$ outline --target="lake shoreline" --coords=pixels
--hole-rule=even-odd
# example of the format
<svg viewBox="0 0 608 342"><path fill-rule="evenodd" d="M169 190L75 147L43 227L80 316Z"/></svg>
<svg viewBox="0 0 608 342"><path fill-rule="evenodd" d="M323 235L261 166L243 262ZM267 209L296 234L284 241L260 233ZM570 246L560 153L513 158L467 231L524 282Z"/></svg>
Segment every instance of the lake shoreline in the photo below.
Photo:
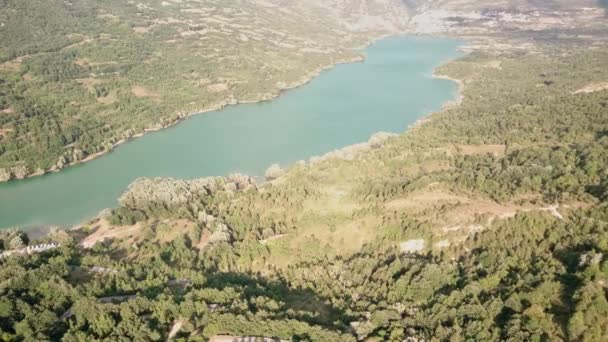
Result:
<svg viewBox="0 0 608 342"><path fill-rule="evenodd" d="M146 128L141 132L115 142L109 150L93 153L80 160L69 163L61 168L52 167L46 170L38 170L34 172L18 178L0 179L0 184L14 181L18 181L59 172L67 168L79 165L90 161L112 152L116 148L123 144L138 138L142 137L147 134L169 128L193 116L221 110L229 106L244 104L260 103L278 98L286 92L293 89L303 86L309 83L319 76L323 72L332 69L341 64L346 64L364 62L366 58L361 51L380 40L393 36L408 34L408 32L397 32L389 34L385 34L372 38L360 47L354 47L349 51L360 51L361 54L350 58L339 59L329 64L317 68L304 75L298 80L281 88L277 89L276 93L266 93L260 99L239 101L233 98L229 98L207 108L190 112L177 111L176 115L176 119L167 124L160 127ZM7 172L11 173L11 168L5 168Z"/></svg>
<svg viewBox="0 0 608 342"><path fill-rule="evenodd" d="M406 128L403 132L395 134L389 134L388 139L400 136L406 134L412 130L432 120L435 115L451 108L460 106L464 98L464 91L465 85L462 79L453 78L443 74L437 73L436 70L443 65L454 61L464 56L461 56L447 61L438 65L433 69L432 78L447 80L456 83L458 86L455 99L450 100L442 104L441 110L431 112L425 115ZM341 148L326 152L325 154L318 156L311 156L305 161L306 165L312 165L322 161L334 159L339 159L342 151L352 154L355 158L361 154L369 151L372 149L356 149L370 142L362 142L345 146ZM75 230L84 229L89 222L103 218L107 213L107 208L102 210L95 216L75 225L64 228L67 230ZM263 175L258 177L254 177L260 186L273 181L265 178ZM376 132L371 135L370 139L376 135L388 133L382 132ZM287 166L289 168L298 165L298 161ZM38 228L38 234L41 234L40 230L44 228ZM228 177L226 176L217 176L220 177ZM383 146L377 147L382 148Z"/></svg>
<svg viewBox="0 0 608 342"><path fill-rule="evenodd" d="M393 136L405 134L411 129L413 124L406 123L398 126L393 125L387 127L394 127L392 128L383 127L380 125L373 130L368 128L365 136L361 136L360 139L352 140L343 144L336 144L337 148L330 148L318 151L312 153L299 156L303 161L306 160L306 164L313 164L318 161L322 161L326 159L355 158L359 158L359 155L366 150L373 150L381 146L383 143L378 141L377 137L373 137L379 132L387 131L395 133L387 133ZM26 224L21 228L25 228L25 231L33 233L37 231L44 235L48 232L48 227L55 227L65 229L73 229L89 225L92 220L100 216L105 211L107 216L107 209L102 208L116 208L115 200L119 195L125 191L124 186L117 190L111 190L118 195L112 196L113 201L106 200L94 209L98 209L93 212L89 211L89 215L82 215L80 219L71 222L59 223L54 219L38 219L39 224ZM460 85L457 93L456 88L450 84L443 83L440 88L445 90L445 94L442 98L442 102L436 102L435 109L431 110L424 110L424 108L417 109L418 113L408 122L413 122L417 125L421 124L429 119L432 114L438 113L445 109L448 105L458 105L462 100L462 84L460 80L448 79ZM280 93L268 99L273 99L288 90L308 83L323 71L329 69L338 64L360 61L375 58L375 54L369 53L366 49L365 54L365 58L360 55L351 55L346 58L338 59L332 64L319 67L289 85L282 88ZM462 54L456 54L452 53L444 57L434 59L432 63L427 63L423 69L420 69L416 72L423 78L428 80L434 78L447 78L437 72L442 65L452 62L462 57ZM157 131L163 128L175 125L186 118L190 116L207 112L214 109L210 109L203 111L198 111L191 113L172 122L164 127L156 127L149 131ZM264 169L270 165L276 163L272 157L262 159L263 162L256 167L260 169L261 174L264 174ZM291 162L287 161L283 164L287 170L298 164L302 164L295 159ZM401 36L414 42L419 39L406 34L388 35L391 36ZM219 171L208 173L202 173L205 175L222 175L226 176L230 173L220 172ZM264 184L268 181L262 176L258 177L253 177L258 180L258 184ZM384 103L378 103L377 105L367 110L380 109ZM185 177L185 179L195 179L201 177L196 174ZM435 89L442 84L438 84L428 83L431 89ZM31 220L27 218L31 215L25 212L21 214L25 220ZM371 63L367 68L374 68L375 63L375 59ZM396 98L400 98L400 90L396 90ZM463 46L462 40L459 44L453 47L458 50L458 46ZM130 140L129 138L116 143L121 144ZM246 174L251 174L244 169L241 173ZM132 139L143 135L143 133L136 135ZM382 36L375 39L379 40L386 37ZM355 68L365 68L364 66L355 66ZM219 117L222 113L213 113ZM17 222L13 223L5 222L8 224L20 224ZM395 112L388 108L388 113ZM400 51L407 55L407 51ZM420 70L425 72L420 74ZM399 117L404 114L399 113ZM255 109L259 111L264 109ZM373 139L367 139L372 136ZM433 38L431 37L422 37L425 38ZM184 177L176 177L178 179ZM371 147L369 148L362 148L364 147ZM47 222L51 224L44 224ZM96 171L96 173L102 171ZM171 177L169 174L167 177ZM372 44L373 42L368 43ZM53 216L54 214L49 215Z"/></svg>
<svg viewBox="0 0 608 342"><path fill-rule="evenodd" d="M463 55L439 64L434 68L431 77L435 79L441 79L450 81L456 83L458 86L455 98L444 103L442 105L440 110L430 112L422 116L409 126L402 132L394 134L396 136L400 136L407 133L411 130L424 124L432 120L434 114L437 114L452 108L460 106L464 98L464 91L465 85L463 80L451 77L443 74L437 73L437 69L444 65L463 57L468 53ZM310 156L307 163L314 164L317 159L323 160L339 158L341 152L346 151L355 150L363 145L369 144L369 141L356 143L332 150L319 156ZM380 131L372 134L369 139L372 139L375 135L386 134L392 134ZM355 152L356 155L365 151ZM262 184L264 183L269 181L263 181ZM296 164L293 162L291 166Z"/></svg>
<svg viewBox="0 0 608 342"><path fill-rule="evenodd" d="M464 91L465 85L463 80L451 77L437 72L437 69L444 65L463 57L465 54L441 63L434 67L431 77L435 79L441 79L450 81L456 83L458 87L455 98L444 103L440 110L431 112L420 118L410 125L402 132L390 137L400 136L428 122L433 119L434 115L442 112L451 108L460 106L464 98ZM360 142L329 151L319 156L310 156L307 161L303 161L308 165L316 164L315 160L324 161L324 160L340 158L339 156L341 151L348 151L361 145L369 143L367 142ZM65 228L70 230L83 229L87 223L93 220L100 219L106 214L107 208L100 211L97 215L78 224ZM260 186L261 185L272 182L263 176L258 177L254 177ZM368 150L355 151L354 154L355 157ZM371 135L370 140L374 135L386 132L376 132ZM292 167L298 164L298 161L287 166ZM377 38L379 40L387 37Z"/></svg>

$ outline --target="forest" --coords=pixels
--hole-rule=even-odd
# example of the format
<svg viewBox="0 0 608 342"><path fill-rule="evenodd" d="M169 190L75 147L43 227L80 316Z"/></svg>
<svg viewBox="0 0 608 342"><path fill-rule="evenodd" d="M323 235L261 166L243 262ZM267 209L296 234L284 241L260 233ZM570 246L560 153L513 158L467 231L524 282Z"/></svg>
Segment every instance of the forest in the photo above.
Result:
<svg viewBox="0 0 608 342"><path fill-rule="evenodd" d="M0 2L0 137L0 182L58 170L97 154L109 151L119 143L145 132L166 127L189 115L241 102L268 100L286 88L300 84L324 67L361 56L351 48L363 45L379 32L349 33L326 17L311 13L316 7L300 9L298 17L278 15L273 7L215 0L167 2L152 0L139 3L113 0L33 1L8 0Z"/></svg>
<svg viewBox="0 0 608 342"><path fill-rule="evenodd" d="M139 179L119 198L120 206L72 231L57 230L42 238L31 239L19 230L2 231L0 247L6 251L51 241L60 246L40 253L16 253L0 258L0 339L8 341L51 340L74 341L115 340L208 340L222 335L268 337L297 341L462 341L466 340L525 341L605 341L608 335L608 91L583 91L608 79L608 51L604 49L566 49L548 43L541 53L474 53L440 67L436 73L464 81L462 104L448 106L421 124L352 159L330 158L293 165L275 179L262 183L243 175L192 180Z"/></svg>

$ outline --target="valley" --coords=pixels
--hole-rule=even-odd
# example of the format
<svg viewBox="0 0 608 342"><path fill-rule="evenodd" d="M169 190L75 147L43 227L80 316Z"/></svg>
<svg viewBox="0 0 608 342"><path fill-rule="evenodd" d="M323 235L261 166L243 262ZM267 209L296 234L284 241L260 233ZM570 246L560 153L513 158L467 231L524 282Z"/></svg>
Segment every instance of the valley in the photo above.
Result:
<svg viewBox="0 0 608 342"><path fill-rule="evenodd" d="M218 101L239 102L273 97L292 85L303 84L319 68L362 55L357 49L373 41L362 62L341 65L323 73L309 83L268 102L243 104L198 116L123 145L107 155L51 175L8 182L0 187L0 220L31 218L26 211L56 201L49 213L71 216L89 199L112 187L102 176L117 170L105 162L142 166L110 192L119 202L68 229L48 228L41 232L16 228L0 229L0 340L283 341L604 341L608 335L608 34L602 1L359 0L302 2L181 0L125 2L83 0L71 3L70 16L60 20L62 29L96 13L103 20L113 20L113 34L150 35L144 45L130 45L138 40L52 34L42 45L15 44L4 50L1 92L16 95L4 103L0 123L0 166L9 169L7 178L26 178L45 159L50 169L58 156L65 166L99 149L76 153L83 141L111 143L127 138L119 133L132 128L133 136L170 125L189 100L199 109ZM94 76L58 72L66 79L52 81L54 54L65 49L78 51L89 44L110 44L97 51L148 51L140 64L134 54L121 61L70 55L76 65L93 69L120 66L110 89ZM53 111L59 91L42 97L38 86L18 88L42 75L52 77L45 81L96 93L86 99L93 106L111 106L117 111L91 111L89 115L101 124L85 125L86 113ZM66 182L48 196L36 189L14 203L1 192L26 184L67 177L84 169L82 183ZM166 156L185 158L163 177L158 150L173 145ZM82 188L83 195L67 206L57 199L76 192L68 187ZM45 135L62 140L46 151L37 139L48 140ZM251 164L241 169L222 163L230 158ZM155 44L176 38L174 51ZM404 32L445 38L412 36L379 37ZM233 149L226 139L242 138L243 144ZM93 32L97 22L92 23L73 32ZM66 8L48 1L49 12ZM35 111L46 107L54 121ZM289 144L304 135L301 149ZM131 26L121 24L120 15L131 20ZM70 124L75 131L68 140L65 135ZM87 189L87 182L96 182L97 191ZM175 67L165 53L182 62ZM38 156L22 152L37 147ZM100 126L98 138L88 137ZM184 69L197 77L182 77Z"/></svg>

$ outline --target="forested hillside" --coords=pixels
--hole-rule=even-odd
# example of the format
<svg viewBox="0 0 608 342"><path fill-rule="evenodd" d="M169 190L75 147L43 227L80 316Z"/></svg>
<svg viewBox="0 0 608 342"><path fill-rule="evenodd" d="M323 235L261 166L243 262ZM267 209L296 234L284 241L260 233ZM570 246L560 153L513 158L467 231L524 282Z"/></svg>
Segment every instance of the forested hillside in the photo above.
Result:
<svg viewBox="0 0 608 342"><path fill-rule="evenodd" d="M54 233L44 239L62 244L43 253L13 254L0 261L0 327L3 340L62 339L66 341L110 340L218 340L219 336L264 336L296 341L419 340L600 341L608 339L608 84L608 49L564 48L554 44L538 47L538 52L475 53L443 66L436 72L463 81L463 99L398 137L370 140L370 151L355 155L342 151L267 174L273 180L260 184L243 175L185 181L166 179L139 179L120 199L121 206L76 230ZM15 250L28 241L13 230L2 237L4 248Z"/></svg>
<svg viewBox="0 0 608 342"><path fill-rule="evenodd" d="M571 35L575 38L605 39L606 20L594 1L503 1L349 0L345 1L215 0L70 0L2 0L0 4L0 162L0 181L57 171L69 165L92 158L109 151L126 140L170 125L190 114L241 102L258 101L276 96L284 89L301 85L324 68L340 62L361 59L357 48L382 35L399 32L413 32L468 35L478 39L481 33L484 47L496 45L487 39L498 32L521 32L526 38ZM508 44L519 46L522 42L517 40Z"/></svg>
<svg viewBox="0 0 608 342"><path fill-rule="evenodd" d="M333 4L331 12L325 6L297 2L193 0L189 1L45 0L5 0L0 3L0 141L0 180L25 177L30 174L60 169L97 153L111 150L117 143L146 131L162 128L191 113L218 108L228 104L269 99L284 89L302 84L324 68L336 63L361 58L350 49L364 45L375 37L405 29L407 13L396 1L371 0Z"/></svg>

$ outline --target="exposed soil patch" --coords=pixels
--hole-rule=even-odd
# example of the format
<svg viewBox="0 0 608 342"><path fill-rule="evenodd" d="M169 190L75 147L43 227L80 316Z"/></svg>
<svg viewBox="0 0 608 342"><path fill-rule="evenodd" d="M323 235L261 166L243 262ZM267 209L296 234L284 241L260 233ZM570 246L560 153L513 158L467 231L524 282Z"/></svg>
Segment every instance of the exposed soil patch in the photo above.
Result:
<svg viewBox="0 0 608 342"><path fill-rule="evenodd" d="M95 85L98 85L104 82L102 80L89 77L90 78L79 79L75 80L88 90L92 92L95 92Z"/></svg>
<svg viewBox="0 0 608 342"><path fill-rule="evenodd" d="M228 85L225 83L216 83L214 84L208 85L207 88L208 91L214 93L220 92L228 90Z"/></svg>
<svg viewBox="0 0 608 342"><path fill-rule="evenodd" d="M501 61L497 60L493 60L486 63L483 65L492 68L499 69L497 70L502 70Z"/></svg>
<svg viewBox="0 0 608 342"><path fill-rule="evenodd" d="M96 100L101 103L106 104L106 105L114 103L117 100L114 94L111 94L104 97L98 97Z"/></svg>
<svg viewBox="0 0 608 342"><path fill-rule="evenodd" d="M4 129L0 128L0 138L6 136L8 133L13 131L13 129Z"/></svg>
<svg viewBox="0 0 608 342"><path fill-rule="evenodd" d="M320 214L332 214L337 213L345 215L351 215L359 206L351 200L347 198L347 192L336 187L331 187L324 189L325 196L322 198L308 199L304 201L303 211L308 211Z"/></svg>
<svg viewBox="0 0 608 342"><path fill-rule="evenodd" d="M119 63L117 61L97 62L93 62L87 58L78 58L74 60L74 63L78 65L83 67L86 66L93 66L110 65L114 65Z"/></svg>
<svg viewBox="0 0 608 342"><path fill-rule="evenodd" d="M97 243L105 240L106 239L115 239L126 240L141 229L142 227L140 223L138 223L132 226L111 226L109 222L105 219L100 219L94 227L95 230L92 234L86 237L81 243L84 248L90 248Z"/></svg>
<svg viewBox="0 0 608 342"><path fill-rule="evenodd" d="M98 14L97 17L103 19L118 19L118 17L116 15L108 13L103 13L105 14Z"/></svg>
<svg viewBox="0 0 608 342"><path fill-rule="evenodd" d="M505 156L506 146L502 144L487 144L485 145L456 145L456 148L459 154L469 155L480 154L492 154L496 156Z"/></svg>
<svg viewBox="0 0 608 342"><path fill-rule="evenodd" d="M607 90L608 90L608 82L601 82L599 83L593 83L586 86L574 92L574 94L586 93L590 93L598 91Z"/></svg>
<svg viewBox="0 0 608 342"><path fill-rule="evenodd" d="M88 60L86 59L79 58L74 60L74 64L78 65L79 66L83 67L87 65L88 65Z"/></svg>
<svg viewBox="0 0 608 342"><path fill-rule="evenodd" d="M148 26L150 27L133 27L133 31L136 33L143 34L148 33L152 27L153 26Z"/></svg>
<svg viewBox="0 0 608 342"><path fill-rule="evenodd" d="M400 248L402 252L407 253L416 253L420 252L425 248L426 242L424 239L414 239L410 240L404 241L400 243Z"/></svg>
<svg viewBox="0 0 608 342"><path fill-rule="evenodd" d="M414 212L444 204L456 204L464 202L469 202L467 198L439 190L420 190L414 192L403 198L399 198L386 203L387 209L399 210L408 209Z"/></svg>
<svg viewBox="0 0 608 342"><path fill-rule="evenodd" d="M0 69L1 71L5 71L14 72L19 70L21 65L22 64L18 61L10 61L0 64Z"/></svg>
<svg viewBox="0 0 608 342"><path fill-rule="evenodd" d="M167 341L168 341L174 338L177 333L179 332L182 327L184 323L184 321L182 320L177 320L172 327L169 333L168 332Z"/></svg>
<svg viewBox="0 0 608 342"><path fill-rule="evenodd" d="M136 85L131 87L131 93L137 97L150 97L153 101L158 103L161 102L160 96L156 93L146 88L141 86Z"/></svg>
<svg viewBox="0 0 608 342"><path fill-rule="evenodd" d="M170 225L165 228L157 228L158 241L163 243L167 243L196 229L196 224L191 221L184 219L180 219L173 221L164 221L162 222Z"/></svg>

